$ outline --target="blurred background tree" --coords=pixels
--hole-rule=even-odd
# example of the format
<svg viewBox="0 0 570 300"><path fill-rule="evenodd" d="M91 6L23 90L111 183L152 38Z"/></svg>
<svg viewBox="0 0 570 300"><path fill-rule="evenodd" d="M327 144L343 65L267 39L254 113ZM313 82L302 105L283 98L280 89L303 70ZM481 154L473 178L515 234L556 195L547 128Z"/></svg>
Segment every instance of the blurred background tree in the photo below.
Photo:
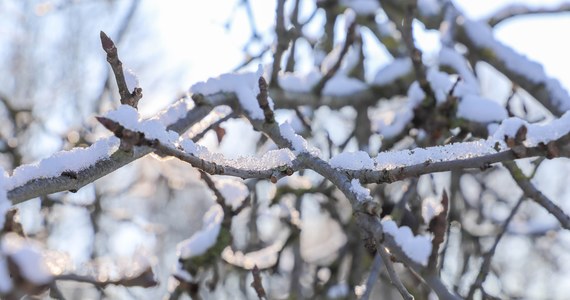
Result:
<svg viewBox="0 0 570 300"><path fill-rule="evenodd" d="M475 19L465 1L391 1L357 0L222 1L214 3L161 3L150 1L39 1L3 0L0 4L0 165L8 171L52 155L56 151L88 146L109 133L93 118L119 105L116 83L100 45L99 31L103 30L114 40L125 68L134 69L144 93L138 112L149 117L187 95L190 84L231 71L254 71L263 64L278 122L289 121L297 132L319 149L326 160L341 152L362 150L370 154L476 140L491 135L489 121L470 121L458 115L455 88L462 89L473 80L482 95L502 107L505 113L534 123L554 120L568 110L567 77L557 72L567 65L564 55L557 56L561 69L545 63L547 74L558 76L562 86L544 73L519 73L517 56L488 45L501 44L501 37L486 45L484 36L470 35L466 22ZM44 195L13 206L19 211L13 221L22 225L26 237L43 243L50 271L60 276L49 292L53 298L157 299L165 296L213 299L243 299L259 297L250 284L259 277L250 272L253 264L217 258L188 282L177 267L177 245L201 227L203 214L221 197L213 186L247 187L245 208L232 218L232 250L255 254L250 257L261 269L261 284L270 299L338 298L401 298L379 258L369 254L348 200L336 187L311 170L301 171L274 184L266 180L215 179L213 185L199 171L178 160L150 154L76 191ZM445 189L449 196L449 215L437 273L451 292L467 298L563 299L568 293L568 234L564 217L568 210L567 159L526 158L514 164L405 177L395 182L367 185L383 213L420 234L429 231L421 213L427 202L439 202ZM568 25L568 3L507 5L506 1L481 20L499 35L510 30L528 32L528 41L548 39L548 51L569 49L555 32ZM271 140L253 128L249 121L221 108L210 115L213 121L195 124L187 135L201 144L228 157L262 154L275 147ZM394 264L405 288L417 299L429 299L431 288L405 266ZM358 80L365 87L354 93L336 93L312 72ZM410 86L417 80L429 100L418 107L410 106ZM445 89L429 73L432 68L447 73ZM532 179L532 184L512 177L522 172ZM522 47L514 50L532 56L542 54ZM548 206L558 207L563 217L555 218ZM151 266L153 277L137 277ZM354 10L356 26L346 21ZM305 82L316 83L310 90L302 90ZM555 33L531 36L533 30ZM300 78L296 88L286 80ZM456 56L465 68L457 68ZM532 46L543 50L539 41ZM443 101L436 99L443 90Z"/></svg>

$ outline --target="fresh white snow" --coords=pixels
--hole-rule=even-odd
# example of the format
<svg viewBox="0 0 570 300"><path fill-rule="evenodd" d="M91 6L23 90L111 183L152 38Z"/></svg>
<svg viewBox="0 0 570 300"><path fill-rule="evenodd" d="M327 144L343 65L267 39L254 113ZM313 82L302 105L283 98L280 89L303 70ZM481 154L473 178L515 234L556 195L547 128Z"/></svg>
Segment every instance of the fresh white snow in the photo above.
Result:
<svg viewBox="0 0 570 300"><path fill-rule="evenodd" d="M249 191L247 187L241 180L233 178L224 178L214 177L214 181L217 188L225 199L225 204L230 206L234 210L240 207L249 194Z"/></svg>
<svg viewBox="0 0 570 300"><path fill-rule="evenodd" d="M146 138L159 140L162 144L171 144L178 140L179 134L171 130L167 131L163 123L157 119L139 120L139 114L136 109L128 105L121 105L115 110L110 111L104 116L120 124L127 129L144 133Z"/></svg>
<svg viewBox="0 0 570 300"><path fill-rule="evenodd" d="M71 150L58 152L49 157L32 164L23 165L15 169L12 174L7 183L7 189L11 189L15 187L20 186L33 179L55 177L60 176L63 171L70 171L77 172L94 164L98 161L109 157L118 147L120 140L113 136L99 140L86 148L75 148Z"/></svg>
<svg viewBox="0 0 570 300"><path fill-rule="evenodd" d="M17 266L21 275L32 283L39 285L47 284L52 280L52 276L45 263L40 249L15 233L7 233L2 239L1 249L3 254L10 257ZM0 286L5 285L6 284L0 284ZM0 274L0 281L2 276Z"/></svg>
<svg viewBox="0 0 570 300"><path fill-rule="evenodd" d="M443 211L443 207L441 203L441 200L435 197L426 197L422 202L422 206L421 213L425 224L429 224L430 221L436 216Z"/></svg>
<svg viewBox="0 0 570 300"><path fill-rule="evenodd" d="M177 245L177 253L180 258L187 259L204 254L209 249L216 243L224 216L223 209L219 204L215 204L206 212L203 218L203 227L195 233L188 239L181 242Z"/></svg>
<svg viewBox="0 0 570 300"><path fill-rule="evenodd" d="M507 118L508 114L505 108L495 101L471 94L462 97L459 103L457 111L457 116L471 121L483 123L498 122Z"/></svg>
<svg viewBox="0 0 570 300"><path fill-rule="evenodd" d="M126 68L124 74L126 84L129 91L131 93L135 90L133 89L140 87L138 76L134 73L134 71L128 68Z"/></svg>
<svg viewBox="0 0 570 300"><path fill-rule="evenodd" d="M256 156L239 157L235 159L226 158L223 154L219 153L211 152L205 147L195 143L189 139L185 139L180 142L180 146L189 154L193 155L206 161L213 162L219 165L227 166L251 170L265 170L285 166L291 166L295 156L291 150L287 149L271 150L267 152L260 157Z"/></svg>
<svg viewBox="0 0 570 300"><path fill-rule="evenodd" d="M483 21L473 21L465 18L463 25L466 33L469 37L478 47L485 48L491 51L496 58L504 63L507 68L537 84L543 84L550 95L553 102L558 105L559 109L562 111L570 110L570 97L568 93L562 86L558 80L548 77L545 72L543 67L539 63L535 62L513 50L513 49L499 42L494 38L492 28Z"/></svg>
<svg viewBox="0 0 570 300"><path fill-rule="evenodd" d="M343 152L338 154L334 156L330 159L330 163L332 167L337 168L347 169L351 170L370 169L374 168L374 160L370 158L369 154L363 151L359 151L355 152Z"/></svg>
<svg viewBox="0 0 570 300"><path fill-rule="evenodd" d="M362 185L358 179L352 179L351 181L351 185L350 190L355 194L358 201L367 201L372 199L371 195L370 194L370 190L362 186Z"/></svg>
<svg viewBox="0 0 570 300"><path fill-rule="evenodd" d="M382 86L387 85L393 83L397 79L402 77L412 72L413 68L411 59L407 57L403 58L396 58L392 61L383 67L376 73L375 78L372 83L375 85Z"/></svg>
<svg viewBox="0 0 570 300"><path fill-rule="evenodd" d="M432 249L431 237L420 235L414 236L410 228L406 226L398 227L394 221L390 220L383 220L382 223L383 231L393 237L395 241L409 258L425 267L427 265Z"/></svg>
<svg viewBox="0 0 570 300"><path fill-rule="evenodd" d="M263 120L264 116L263 110L260 108L258 100L256 98L260 91L259 86L259 79L263 74L263 69L261 65L259 65L257 72L251 72L238 74L236 73L223 74L216 78L211 78L204 82L200 82L193 85L190 89L190 93L197 93L207 95L223 92L231 92L235 93L242 107L252 119ZM270 108L273 109L274 105L272 100L268 99Z"/></svg>

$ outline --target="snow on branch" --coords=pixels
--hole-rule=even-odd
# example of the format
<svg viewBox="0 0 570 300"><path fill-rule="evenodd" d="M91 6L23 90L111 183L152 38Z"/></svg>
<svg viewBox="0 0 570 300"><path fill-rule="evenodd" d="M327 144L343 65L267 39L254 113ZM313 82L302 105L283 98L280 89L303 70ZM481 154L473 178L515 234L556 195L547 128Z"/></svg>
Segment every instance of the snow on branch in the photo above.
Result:
<svg viewBox="0 0 570 300"><path fill-rule="evenodd" d="M8 177L7 186L9 190L22 186L28 182L40 179L62 176L68 177L72 179L77 179L78 173L102 160L109 159L110 155L119 147L119 140L114 137L109 137L98 141L86 148L75 148L71 150L58 152L49 157L32 164L20 166L14 170L12 176Z"/></svg>
<svg viewBox="0 0 570 300"><path fill-rule="evenodd" d="M486 61L519 85L528 92L556 116L560 116L570 109L570 97L568 93L562 86L558 80L548 77L541 65L520 54L509 47L499 42L493 35L491 27L482 21L473 21L465 18L462 24L463 34L458 35L458 41L466 44L470 51L479 58Z"/></svg>
<svg viewBox="0 0 570 300"><path fill-rule="evenodd" d="M211 78L204 82L200 82L193 85L190 89L191 93L203 95L208 95L220 93L235 93L239 101L241 106L248 115L253 119L257 119L261 120L265 119L265 113L258 103L257 98L260 93L259 80L263 73L263 69L260 65L256 73L251 72L239 74L223 74L216 78ZM273 111L274 104L272 99L268 97L266 106Z"/></svg>
<svg viewBox="0 0 570 300"><path fill-rule="evenodd" d="M222 222L224 218L224 213L222 207L215 203L204 215L202 228L191 236L190 238L179 243L177 247L177 254L182 259L188 259L193 257L202 255L215 244L220 232Z"/></svg>
<svg viewBox="0 0 570 300"><path fill-rule="evenodd" d="M144 146L154 148L161 154L175 157L189 163L193 166L211 174L229 175L244 178L260 178L276 180L285 174L292 174L292 170L295 166L295 155L287 149L270 151L266 153L261 157L250 157L234 159L227 159L221 154L209 152L206 148L195 143L189 139L181 139L175 131L167 131L163 125L155 119L139 121L138 112L126 104L114 111L110 111L105 117L97 118L101 123L123 141L133 146Z"/></svg>
<svg viewBox="0 0 570 300"><path fill-rule="evenodd" d="M398 227L394 221L390 220L383 220L382 225L384 233L390 234L394 239L396 243L409 258L418 263L424 266L427 266L429 256L430 256L432 248L431 237L419 235L418 236L414 236L409 226L404 226Z"/></svg>
<svg viewBox="0 0 570 300"><path fill-rule="evenodd" d="M527 5L519 4L510 4L500 9L493 14L488 19L487 23L492 27L504 21L514 17L525 16L539 14L562 13L570 11L570 3L561 3L555 6L531 7Z"/></svg>
<svg viewBox="0 0 570 300"><path fill-rule="evenodd" d="M554 120L547 124L530 124L518 118L509 118L504 121L487 140L457 143L449 145L390 152L382 152L373 158L366 158L362 152L352 153L342 153L331 158L331 164L336 168L349 171L353 178L359 178L363 183L376 182L391 182L423 174L467 168L487 168L490 164L519 158L537 156L545 156L549 158L561 156L569 156L570 132L570 113L566 113L560 118ZM524 127L524 134L520 136L522 129Z"/></svg>
<svg viewBox="0 0 570 300"><path fill-rule="evenodd" d="M53 277L45 261L42 253L38 245L29 242L15 233L8 233L1 237L0 254L0 294L5 296L15 292L15 296L22 292L29 293L36 293L41 290L53 281Z"/></svg>

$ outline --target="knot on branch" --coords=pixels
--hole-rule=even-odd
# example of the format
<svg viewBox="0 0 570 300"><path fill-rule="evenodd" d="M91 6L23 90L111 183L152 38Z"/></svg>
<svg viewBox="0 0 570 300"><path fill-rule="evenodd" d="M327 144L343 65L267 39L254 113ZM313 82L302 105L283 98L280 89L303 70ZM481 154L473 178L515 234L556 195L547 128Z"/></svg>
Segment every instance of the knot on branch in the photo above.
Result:
<svg viewBox="0 0 570 300"><path fill-rule="evenodd" d="M195 102L193 103L197 106L207 105L208 104L206 98L205 100L205 96L202 94L196 93L191 96L191 99Z"/></svg>
<svg viewBox="0 0 570 300"><path fill-rule="evenodd" d="M286 176L291 176L294 172L293 168L292 168L288 166L284 166L276 169L272 174L270 178L270 181L275 184L280 179Z"/></svg>

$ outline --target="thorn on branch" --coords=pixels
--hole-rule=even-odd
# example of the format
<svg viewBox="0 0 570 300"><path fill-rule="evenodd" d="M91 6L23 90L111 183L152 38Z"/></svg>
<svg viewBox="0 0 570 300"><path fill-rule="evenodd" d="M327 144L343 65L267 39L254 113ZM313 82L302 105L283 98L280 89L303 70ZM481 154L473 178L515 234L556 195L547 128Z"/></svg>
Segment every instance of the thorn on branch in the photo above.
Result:
<svg viewBox="0 0 570 300"><path fill-rule="evenodd" d="M107 55L107 60L110 65L115 76L116 81L121 99L120 100L121 104L125 104L137 108L139 100L142 98L142 88L138 87L134 88L133 92L130 92L126 83L122 63L119 58L117 49L113 41L102 31L100 33L101 44L103 49Z"/></svg>
<svg viewBox="0 0 570 300"><path fill-rule="evenodd" d="M257 99L261 109L263 110L265 118L265 122L269 124L275 123L274 114L269 104L268 97L268 85L266 81L262 75L259 79L258 84L259 84L260 92L257 96Z"/></svg>

